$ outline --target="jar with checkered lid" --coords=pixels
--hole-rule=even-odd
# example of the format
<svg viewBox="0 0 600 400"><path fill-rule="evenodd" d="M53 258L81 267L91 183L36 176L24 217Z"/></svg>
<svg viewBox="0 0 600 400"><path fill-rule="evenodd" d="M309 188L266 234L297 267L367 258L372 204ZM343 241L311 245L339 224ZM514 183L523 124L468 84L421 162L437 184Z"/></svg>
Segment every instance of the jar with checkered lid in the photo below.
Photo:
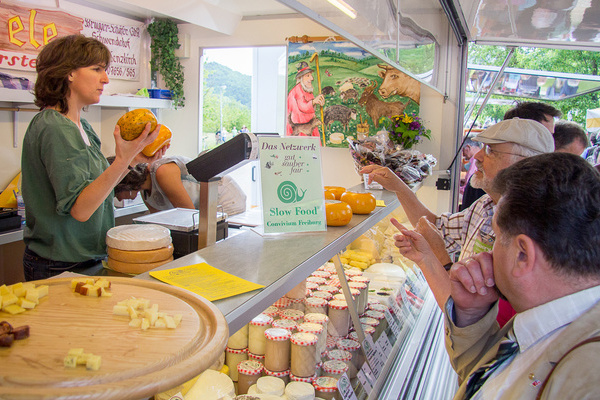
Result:
<svg viewBox="0 0 600 400"><path fill-rule="evenodd" d="M239 363L237 367L238 377L237 394L247 394L249 387L257 382L258 378L262 377L263 366L260 362L252 360L246 360Z"/></svg>
<svg viewBox="0 0 600 400"><path fill-rule="evenodd" d="M281 371L288 370L290 366L290 359L291 343L290 345L291 332L285 329L279 328L268 328L264 333L266 338L265 359L264 364L265 368L271 371Z"/></svg>
<svg viewBox="0 0 600 400"><path fill-rule="evenodd" d="M318 337L314 334L306 332L297 332L291 336L291 372L294 376L301 377L310 377L315 375L316 367L316 345L318 341Z"/></svg>
<svg viewBox="0 0 600 400"><path fill-rule="evenodd" d="M250 321L249 328L249 339L248 350L252 353L261 355L265 354L266 339L264 335L264 331L269 328L270 328L273 322L273 318L267 315L263 314L259 314Z"/></svg>

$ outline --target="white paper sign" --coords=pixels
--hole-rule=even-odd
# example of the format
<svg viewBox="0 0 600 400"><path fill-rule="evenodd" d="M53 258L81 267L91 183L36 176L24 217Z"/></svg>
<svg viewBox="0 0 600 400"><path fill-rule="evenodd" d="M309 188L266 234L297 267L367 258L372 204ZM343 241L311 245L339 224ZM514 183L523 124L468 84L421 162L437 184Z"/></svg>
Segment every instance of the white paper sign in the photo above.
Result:
<svg viewBox="0 0 600 400"><path fill-rule="evenodd" d="M338 390L343 400L358 400L356 395L353 390L350 380L345 372L338 380L337 385Z"/></svg>
<svg viewBox="0 0 600 400"><path fill-rule="evenodd" d="M372 337L368 335L365 339L362 344L366 354L366 356L374 376L378 376L381 372L383 368L385 357L381 350L377 345L373 343Z"/></svg>
<svg viewBox="0 0 600 400"><path fill-rule="evenodd" d="M361 384L367 393L368 395L372 391L372 387L375 381L370 368L367 363L364 363L362 368L361 369L357 374L357 378L358 378Z"/></svg>
<svg viewBox="0 0 600 400"><path fill-rule="evenodd" d="M400 335L401 327L396 320L392 315L388 309L387 308L384 312L385 317L388 324L392 333L396 339Z"/></svg>
<svg viewBox="0 0 600 400"><path fill-rule="evenodd" d="M385 334L381 334L376 343L376 346L380 349L382 354L390 354L392 349L392 346L389 340Z"/></svg>

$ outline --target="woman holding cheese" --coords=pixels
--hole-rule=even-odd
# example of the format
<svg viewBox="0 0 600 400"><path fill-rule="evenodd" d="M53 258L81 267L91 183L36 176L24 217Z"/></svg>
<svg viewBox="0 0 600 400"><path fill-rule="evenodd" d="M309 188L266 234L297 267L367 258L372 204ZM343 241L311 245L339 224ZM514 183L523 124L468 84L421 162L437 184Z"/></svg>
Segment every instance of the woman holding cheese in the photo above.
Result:
<svg viewBox="0 0 600 400"><path fill-rule="evenodd" d="M160 125L150 134L150 123L137 140L123 141L118 125L113 133L116 145L116 159L110 166L101 152L100 140L89 123L81 117L81 110L90 105L98 103L104 87L109 81L106 71L111 60L111 54L107 47L97 40L79 35L72 35L55 39L43 48L37 58L36 70L38 74L34 89L35 103L41 110L31 121L24 136L22 156L22 189L26 212L24 270L26 280L47 278L77 266L91 266L106 255L105 237L107 230L114 226L113 187L127 174L129 165L160 158L165 151L159 151L151 160L139 153L157 137Z"/></svg>

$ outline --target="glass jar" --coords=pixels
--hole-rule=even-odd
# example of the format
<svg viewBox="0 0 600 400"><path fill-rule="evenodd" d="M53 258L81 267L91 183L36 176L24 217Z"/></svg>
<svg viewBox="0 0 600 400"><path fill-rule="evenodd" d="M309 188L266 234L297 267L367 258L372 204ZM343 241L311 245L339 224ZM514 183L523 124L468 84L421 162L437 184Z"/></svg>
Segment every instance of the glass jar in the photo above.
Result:
<svg viewBox="0 0 600 400"><path fill-rule="evenodd" d="M288 370L290 367L290 359L291 343L290 345L291 332L285 329L279 328L270 328L265 330L266 344L266 348L264 365L266 369L278 372Z"/></svg>
<svg viewBox="0 0 600 400"><path fill-rule="evenodd" d="M322 368L323 371L322 376L326 376L331 377L338 379L345 373L349 370L348 364L346 362L339 360L328 360L323 363Z"/></svg>
<svg viewBox="0 0 600 400"><path fill-rule="evenodd" d="M350 322L350 316L347 304L345 301L337 300L331 300L328 305L328 312L329 322L327 332L328 330L328 335L338 337L343 337L347 336L349 332Z"/></svg>
<svg viewBox="0 0 600 400"><path fill-rule="evenodd" d="M363 359L361 356L360 344L358 341L351 339L342 339L337 342L337 346L339 350L343 350L348 352L352 355L349 363L348 361L348 369L347 373L349 378L352 379L356 377L358 371L362 367Z"/></svg>
<svg viewBox="0 0 600 400"><path fill-rule="evenodd" d="M270 306L261 313L269 316L273 318L273 320L277 319L278 317L279 308L278 308L274 306Z"/></svg>
<svg viewBox="0 0 600 400"><path fill-rule="evenodd" d="M316 297L326 299L324 300L329 301L333 299L333 294L331 294L331 293L318 290L312 292L311 297Z"/></svg>
<svg viewBox="0 0 600 400"><path fill-rule="evenodd" d="M285 295L285 297L293 299L302 299L305 297L306 291L306 280L303 280L298 284Z"/></svg>
<svg viewBox="0 0 600 400"><path fill-rule="evenodd" d="M225 359L225 363L229 370L230 377L234 382L238 382L238 371L237 367L239 363L248 359L248 349L232 349L226 348Z"/></svg>
<svg viewBox="0 0 600 400"><path fill-rule="evenodd" d="M339 398L338 394L337 383L338 379L330 377L320 377L315 380L313 385L315 389L315 397L318 397L324 400L331 400Z"/></svg>
<svg viewBox="0 0 600 400"><path fill-rule="evenodd" d="M227 343L227 347L233 349L243 349L248 347L248 328L249 330L248 324L246 324L236 332L230 336Z"/></svg>
<svg viewBox="0 0 600 400"><path fill-rule="evenodd" d="M311 276L307 278L306 281L309 282L315 283L320 286L320 285L324 285L326 283L327 279L320 277Z"/></svg>
<svg viewBox="0 0 600 400"><path fill-rule="evenodd" d="M291 340L291 374L298 377L311 377L315 375L316 365L316 345L318 341L318 337L311 333L299 332L292 335Z"/></svg>
<svg viewBox="0 0 600 400"><path fill-rule="evenodd" d="M264 335L264 331L269 328L270 328L273 322L273 318L267 315L263 314L259 314L250 321L249 328L248 350L252 353L261 355L265 354L266 339Z"/></svg>
<svg viewBox="0 0 600 400"><path fill-rule="evenodd" d="M309 297L305 299L305 311L308 315L308 313L316 313L327 314L327 309L328 303L325 299L317 297Z"/></svg>
<svg viewBox="0 0 600 400"><path fill-rule="evenodd" d="M257 381L261 376L263 370L263 366L260 362L252 360L246 360L239 363L237 367L238 377L237 394L247 394L249 387L257 382Z"/></svg>
<svg viewBox="0 0 600 400"><path fill-rule="evenodd" d="M248 352L248 359L250 360L254 360L260 362L264 365L265 356L264 355L260 355Z"/></svg>
<svg viewBox="0 0 600 400"><path fill-rule="evenodd" d="M290 319L279 319L275 321L274 321L272 326L274 327L272 328L279 328L287 330L292 333L295 333L297 329L297 325L296 322Z"/></svg>
<svg viewBox="0 0 600 400"><path fill-rule="evenodd" d="M319 285L318 291L330 293L332 295L339 292L339 288L338 288L334 286L326 285L321 285L320 287Z"/></svg>
<svg viewBox="0 0 600 400"><path fill-rule="evenodd" d="M358 314L361 315L364 313L367 308L368 296L368 285L362 282L358 282L350 281L348 284L350 289L355 289L359 290L360 294L356 300L356 305Z"/></svg>
<svg viewBox="0 0 600 400"><path fill-rule="evenodd" d="M322 325L317 323L312 323L306 322L298 325L298 332L312 333L317 336L318 340L317 339L316 352L316 361L317 363L321 361L321 354L325 349L326 338L326 334L324 334L324 329Z"/></svg>
<svg viewBox="0 0 600 400"><path fill-rule="evenodd" d="M279 315L281 319L287 319L292 320L298 324L302 323L303 321L304 316L304 312L301 311L296 309L290 309L292 308L288 309L282 310L279 311Z"/></svg>

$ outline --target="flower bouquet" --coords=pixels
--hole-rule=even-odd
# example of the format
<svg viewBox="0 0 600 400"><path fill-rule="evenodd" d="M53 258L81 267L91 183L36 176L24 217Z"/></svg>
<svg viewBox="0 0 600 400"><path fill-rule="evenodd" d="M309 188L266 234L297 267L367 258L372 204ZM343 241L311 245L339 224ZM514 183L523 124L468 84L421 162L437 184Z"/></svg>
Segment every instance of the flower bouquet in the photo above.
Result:
<svg viewBox="0 0 600 400"><path fill-rule="evenodd" d="M388 167L408 185L413 187L431 174L433 166L437 165L437 161L431 154L425 154L410 148L424 138L430 139L431 130L425 129L420 118L413 115L405 114L401 116L383 117L380 121L385 129L373 136L369 136L362 140L349 140L349 148L354 161L357 172L364 166L375 164Z"/></svg>

